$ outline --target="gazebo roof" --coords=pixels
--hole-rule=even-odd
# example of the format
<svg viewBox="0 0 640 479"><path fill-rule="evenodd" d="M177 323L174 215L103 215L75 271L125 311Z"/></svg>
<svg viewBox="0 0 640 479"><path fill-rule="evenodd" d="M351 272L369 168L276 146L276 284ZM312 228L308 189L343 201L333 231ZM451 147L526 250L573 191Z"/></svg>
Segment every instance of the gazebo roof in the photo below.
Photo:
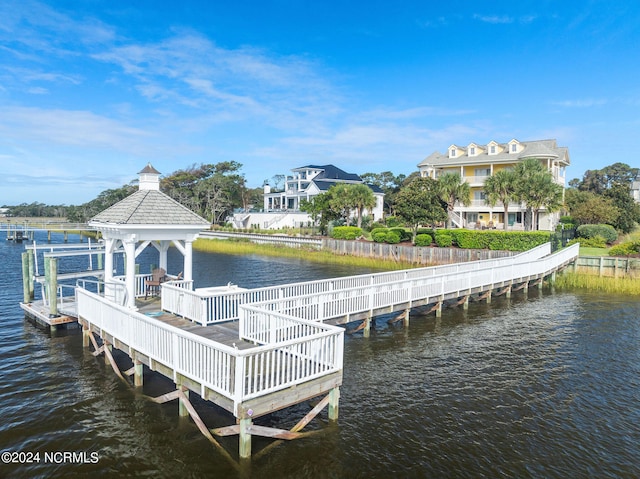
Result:
<svg viewBox="0 0 640 479"><path fill-rule="evenodd" d="M99 223L109 225L168 225L183 226L190 225L206 227L209 222L160 191L152 190L139 190L90 219L91 224Z"/></svg>

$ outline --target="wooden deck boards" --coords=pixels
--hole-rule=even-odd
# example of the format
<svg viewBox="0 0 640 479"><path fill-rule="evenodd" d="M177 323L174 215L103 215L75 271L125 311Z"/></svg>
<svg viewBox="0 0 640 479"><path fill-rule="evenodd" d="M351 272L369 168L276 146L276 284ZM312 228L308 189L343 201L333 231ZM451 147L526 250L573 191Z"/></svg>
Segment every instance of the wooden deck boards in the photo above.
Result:
<svg viewBox="0 0 640 479"><path fill-rule="evenodd" d="M191 321L166 312L162 311L159 297L154 297L147 299L139 299L136 303L140 313L144 314L153 319L180 329L184 330L215 342L239 349L248 349L257 346L252 343L239 338L239 326L237 320L208 326L203 326ZM19 304L26 314L44 325L53 326L77 322L76 303L70 300L65 301L63 308L59 306L60 316L53 318L49 318L49 307L45 305L42 300L37 300L27 304L23 303Z"/></svg>
<svg viewBox="0 0 640 479"><path fill-rule="evenodd" d="M239 338L239 328L238 321L231 321L223 323L205 326L160 310L160 299L155 297L144 300L140 300L136 303L140 312L150 317L163 323L189 332L218 343L239 349L247 349L257 346L252 343Z"/></svg>

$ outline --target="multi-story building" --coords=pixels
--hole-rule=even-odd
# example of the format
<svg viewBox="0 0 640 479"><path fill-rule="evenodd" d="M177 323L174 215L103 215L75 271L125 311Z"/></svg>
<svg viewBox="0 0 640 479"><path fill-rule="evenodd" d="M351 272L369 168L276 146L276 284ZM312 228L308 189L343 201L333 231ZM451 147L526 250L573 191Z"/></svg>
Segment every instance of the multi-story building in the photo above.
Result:
<svg viewBox="0 0 640 479"><path fill-rule="evenodd" d="M510 204L508 208L508 217L505 217L503 204L491 206L487 203L483 187L486 179L499 170L512 168L518 163L530 158L538 159L550 172L557 183L565 187L565 168L570 165L568 147L558 147L555 140L518 141L514 139L506 143L490 142L486 145L471 143L466 146L451 145L445 154L434 152L417 165L422 177L437 178L444 173L458 173L462 180L470 184L471 194L471 202L469 206L457 204L451 217L454 226L471 228L480 227L492 227L501 228L506 221L510 229L523 229L526 209L522 204ZM543 209L539 212L538 223L534 229L545 230L553 230L558 222L560 212L551 213Z"/></svg>
<svg viewBox="0 0 640 479"><path fill-rule="evenodd" d="M639 175L636 179L631 182L631 194L633 198L636 203L640 203L640 177Z"/></svg>
<svg viewBox="0 0 640 479"><path fill-rule="evenodd" d="M284 188L275 190L268 184L264 186L264 203L262 212L243 212L234 214L232 221L237 228L247 228L254 224L265 229L277 229L285 227L297 227L311 225L311 219L308 214L299 210L302 199L309 200L316 196L329 190L331 186L338 184L364 184L363 180L356 174L346 172L332 165L309 165L290 170L294 173L286 178ZM383 218L383 209L384 193L377 187L373 185L366 185L372 190L376 200L376 206L366 213L375 221Z"/></svg>

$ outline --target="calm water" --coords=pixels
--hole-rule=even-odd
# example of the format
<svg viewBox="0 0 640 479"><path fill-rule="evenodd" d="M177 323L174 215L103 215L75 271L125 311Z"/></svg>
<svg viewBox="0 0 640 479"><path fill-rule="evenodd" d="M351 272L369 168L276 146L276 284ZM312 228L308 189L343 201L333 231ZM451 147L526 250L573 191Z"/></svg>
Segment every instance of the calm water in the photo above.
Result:
<svg viewBox="0 0 640 479"><path fill-rule="evenodd" d="M472 303L467 313L460 308L444 310L442 318L413 315L410 327L389 326L382 317L368 340L359 335L346 335L344 383L341 392L339 424L323 428L316 419L308 428L321 431L309 437L277 446L240 471L211 446L189 419L178 418L176 403L157 405L119 381L105 363L82 348L79 330L49 333L26 321L17 303L21 300L20 254L24 247L1 240L0 257L0 451L40 452L40 463L0 465L0 477L240 477L273 478L500 477L600 477L640 478L640 304L636 298L532 290L527 299L517 292L511 300L495 299L491 305ZM280 259L197 254L193 272L197 286L220 285L230 281L245 287L352 274L358 271ZM195 398L194 403L209 427L229 426L235 418ZM292 427L311 407L301 405L256 422L281 427ZM169 391L173 384L154 375L145 375L144 393L153 396ZM74 464L64 460L62 452L85 453L87 464ZM238 441L226 437L223 442L236 455ZM177 256L170 259L170 271L180 270ZM254 452L270 443L259 439L254 441ZM44 453L54 460L44 463Z"/></svg>

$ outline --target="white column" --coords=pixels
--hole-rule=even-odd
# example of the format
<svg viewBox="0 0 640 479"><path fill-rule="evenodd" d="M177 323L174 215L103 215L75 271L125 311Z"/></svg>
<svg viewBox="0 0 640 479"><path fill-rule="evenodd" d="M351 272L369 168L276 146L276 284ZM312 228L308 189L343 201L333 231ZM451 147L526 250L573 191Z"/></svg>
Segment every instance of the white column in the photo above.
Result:
<svg viewBox="0 0 640 479"><path fill-rule="evenodd" d="M167 263L168 263L167 259L169 246L170 246L171 242L166 240L164 240L160 242L159 254L159 268L163 268L164 270L168 272Z"/></svg>
<svg viewBox="0 0 640 479"><path fill-rule="evenodd" d="M105 238L105 251L104 274L104 279L105 283L109 282L113 277L113 267L114 263L113 256L115 248L115 244L117 240L110 238Z"/></svg>
<svg viewBox="0 0 640 479"><path fill-rule="evenodd" d="M125 281L127 293L127 307L135 310L135 249L136 245L135 234L133 237L126 240L124 242L126 261L126 272Z"/></svg>
<svg viewBox="0 0 640 479"><path fill-rule="evenodd" d="M192 246L193 240L185 240L184 247L184 280L189 281L193 279L192 270L193 253Z"/></svg>
<svg viewBox="0 0 640 479"><path fill-rule="evenodd" d="M104 270L104 282L105 286L104 291L106 298L113 299L115 298L115 290L113 285L111 284L113 280L114 258L114 251L116 248L117 240L112 238L105 238L105 247Z"/></svg>

